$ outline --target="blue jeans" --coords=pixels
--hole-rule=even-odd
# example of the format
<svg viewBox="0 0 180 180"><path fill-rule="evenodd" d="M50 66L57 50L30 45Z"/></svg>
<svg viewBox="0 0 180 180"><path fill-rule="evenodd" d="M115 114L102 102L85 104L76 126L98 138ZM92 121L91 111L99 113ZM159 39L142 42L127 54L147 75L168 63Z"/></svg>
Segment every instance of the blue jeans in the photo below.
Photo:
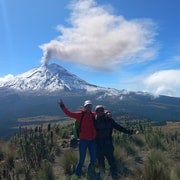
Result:
<svg viewBox="0 0 180 180"><path fill-rule="evenodd" d="M79 145L79 159L78 163L76 167L76 175L80 176L82 172L82 167L84 163L86 155L87 148L89 150L90 158L90 162L88 167L88 171L91 171L94 167L94 166L96 159L96 141L94 140L80 140Z"/></svg>

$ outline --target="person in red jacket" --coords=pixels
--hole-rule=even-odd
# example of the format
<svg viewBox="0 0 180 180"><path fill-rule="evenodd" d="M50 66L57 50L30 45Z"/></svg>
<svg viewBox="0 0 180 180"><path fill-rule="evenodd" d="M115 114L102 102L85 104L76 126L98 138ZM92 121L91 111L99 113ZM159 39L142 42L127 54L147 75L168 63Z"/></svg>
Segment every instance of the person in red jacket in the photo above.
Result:
<svg viewBox="0 0 180 180"><path fill-rule="evenodd" d="M88 171L89 173L93 171L94 170L94 166L96 159L96 139L95 141L96 135L96 130L94 126L94 123L95 113L92 113L92 104L90 100L86 100L84 103L84 109L76 112L71 112L66 106L65 108L64 102L60 99L59 103L58 101L60 107L65 114L70 117L76 119L79 124L81 120L81 123L81 125L79 133L79 140L80 138L79 145L79 159L76 168L75 172L77 176L81 176L82 171L82 167L84 163L87 149L89 150L90 156L90 162L88 167ZM82 115L83 112L83 116L82 121L81 119Z"/></svg>

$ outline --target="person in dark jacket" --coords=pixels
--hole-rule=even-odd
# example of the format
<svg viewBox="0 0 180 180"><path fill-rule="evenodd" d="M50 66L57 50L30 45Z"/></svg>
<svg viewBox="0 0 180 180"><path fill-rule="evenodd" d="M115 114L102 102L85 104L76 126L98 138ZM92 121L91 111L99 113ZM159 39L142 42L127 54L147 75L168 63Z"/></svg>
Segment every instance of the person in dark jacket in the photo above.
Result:
<svg viewBox="0 0 180 180"><path fill-rule="evenodd" d="M65 107L64 102L60 99L59 103L58 101L60 107L65 114L70 117L76 119L79 124L81 120L81 127L79 133L79 140L80 138L79 145L79 159L75 172L78 177L81 176L82 171L82 167L84 163L87 149L89 150L90 158L90 162L88 167L88 171L90 174L93 170L96 159L96 139L95 141L96 135L96 130L94 126L94 121L95 115L96 114L91 112L92 108L92 104L90 100L86 100L84 103L84 108L82 113L82 110L76 112L72 112ZM81 119L82 115L83 112L83 119Z"/></svg>
<svg viewBox="0 0 180 180"><path fill-rule="evenodd" d="M99 164L101 171L102 169L105 173L105 158L107 159L110 166L110 168L111 174L113 179L117 179L119 177L117 168L113 152L114 152L114 148L112 140L112 135L113 129L115 129L124 133L132 135L133 134L138 134L138 131L136 130L129 130L116 123L112 118L110 113L109 116L102 105L97 105L95 109L96 115L95 120L96 136L96 140L97 150L96 148L97 154L98 164Z"/></svg>

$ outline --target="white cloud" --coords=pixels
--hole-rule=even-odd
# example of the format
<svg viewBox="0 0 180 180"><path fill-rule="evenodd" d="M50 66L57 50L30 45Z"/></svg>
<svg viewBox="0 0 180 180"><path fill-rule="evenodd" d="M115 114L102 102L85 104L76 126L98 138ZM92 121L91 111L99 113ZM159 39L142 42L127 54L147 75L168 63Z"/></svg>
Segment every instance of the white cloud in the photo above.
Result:
<svg viewBox="0 0 180 180"><path fill-rule="evenodd" d="M15 77L11 74L7 74L6 76L2 77L0 77L0 82L3 83L13 79Z"/></svg>
<svg viewBox="0 0 180 180"><path fill-rule="evenodd" d="M145 78L144 82L146 86L147 90L148 91L152 92L157 95L162 94L172 96L179 96L180 88L180 70L161 70L151 75L146 78Z"/></svg>
<svg viewBox="0 0 180 180"><path fill-rule="evenodd" d="M57 59L61 60L74 62L85 65L95 68L105 69L114 67L120 64L138 63L142 61L148 60L154 57L157 53L157 49L152 46L155 40L156 31L156 27L154 23L149 19L141 19L127 20L121 15L118 16L107 11L108 10L101 6L98 6L94 0L88 0L84 1L76 1L76 3L71 4L71 8L72 12L70 17L70 21L71 27L65 27L60 25L57 27L61 34L60 36L53 40L48 43L41 45L40 47L43 51L43 56L41 62L46 63L51 59Z"/></svg>

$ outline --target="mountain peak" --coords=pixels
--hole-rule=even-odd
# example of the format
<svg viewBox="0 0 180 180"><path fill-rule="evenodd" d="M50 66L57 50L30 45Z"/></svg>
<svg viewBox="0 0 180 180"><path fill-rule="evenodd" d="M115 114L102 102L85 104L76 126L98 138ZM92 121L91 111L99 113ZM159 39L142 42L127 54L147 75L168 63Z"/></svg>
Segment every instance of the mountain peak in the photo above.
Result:
<svg viewBox="0 0 180 180"><path fill-rule="evenodd" d="M50 70L48 71L54 72L54 73L59 71L64 72L69 72L61 66L57 64L53 63L51 64L44 64L42 65L37 69L41 69L43 71Z"/></svg>
<svg viewBox="0 0 180 180"><path fill-rule="evenodd" d="M20 91L47 91L49 92L60 91L81 92L94 91L98 89L98 87L94 85L92 85L81 79L75 75L69 72L61 66L57 64L53 63L51 64L44 64L39 67L35 68L32 69L16 76L10 80L4 81L0 81L0 87L4 87L17 90Z"/></svg>

